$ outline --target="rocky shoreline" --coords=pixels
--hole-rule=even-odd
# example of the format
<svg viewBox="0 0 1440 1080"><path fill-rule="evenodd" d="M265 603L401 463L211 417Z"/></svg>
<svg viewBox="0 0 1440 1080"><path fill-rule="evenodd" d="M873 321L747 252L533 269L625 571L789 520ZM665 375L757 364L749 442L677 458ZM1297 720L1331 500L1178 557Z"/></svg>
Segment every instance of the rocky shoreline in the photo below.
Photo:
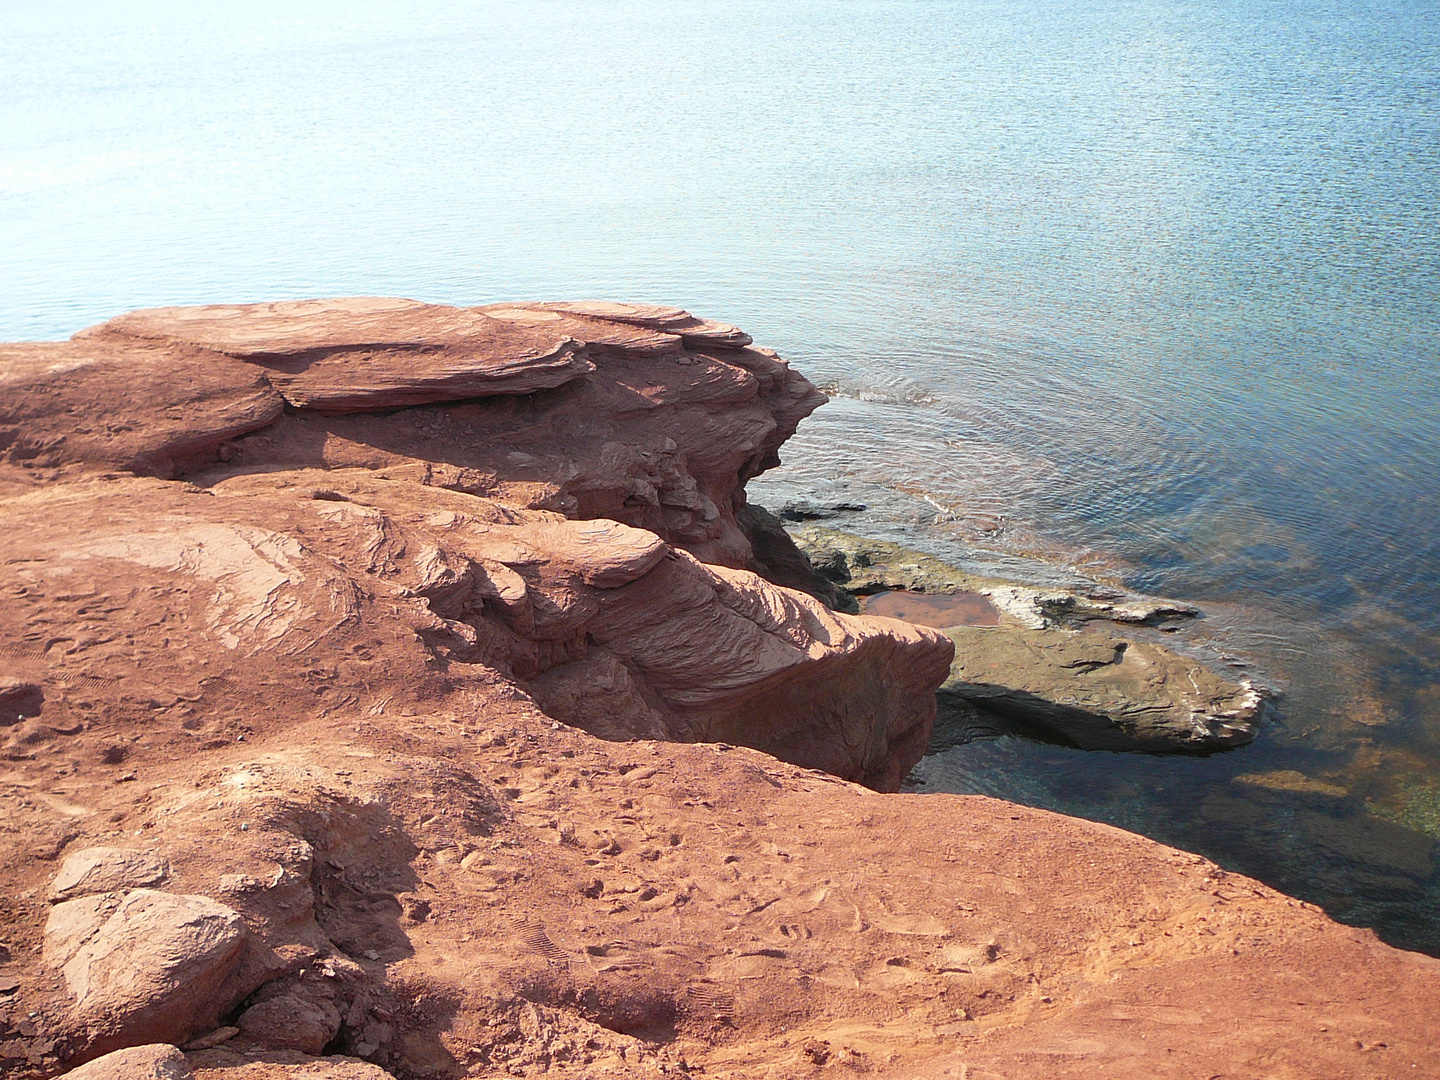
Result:
<svg viewBox="0 0 1440 1080"><path fill-rule="evenodd" d="M15 1077L355 1077L964 1076L1423 1075L1440 1070L1440 967L1204 860L1111 828L979 797L892 795L942 723L981 715L1031 725L1078 745L1203 753L1253 738L1265 695L1125 628L1188 617L1185 605L976 580L896 547L811 526L791 537L744 492L824 395L740 330L675 309L607 303L450 308L399 300L357 299L133 312L60 343L0 345L0 559L0 737L4 746L0 1067ZM885 618L880 604L923 600L918 617Z"/></svg>
<svg viewBox="0 0 1440 1080"><path fill-rule="evenodd" d="M942 722L953 729L968 723L988 733L1007 723L1015 730L1091 750L1136 750L1160 753L1208 753L1244 745L1255 738L1274 692L1242 675L1232 677L1134 632L1138 626L1170 631L1201 613L1188 603L1139 595L1097 583L1088 590L1030 586L969 573L922 552L820 526L808 525L792 530L798 547L818 573L834 583L854 610L884 614L943 628L957 647L950 674L938 691Z"/></svg>

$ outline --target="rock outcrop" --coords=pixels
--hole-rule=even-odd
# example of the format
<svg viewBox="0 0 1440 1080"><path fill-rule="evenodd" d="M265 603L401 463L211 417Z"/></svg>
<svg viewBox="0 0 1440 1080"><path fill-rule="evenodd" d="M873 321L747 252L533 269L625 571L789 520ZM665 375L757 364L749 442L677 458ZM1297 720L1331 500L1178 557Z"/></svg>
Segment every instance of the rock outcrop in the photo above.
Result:
<svg viewBox="0 0 1440 1080"><path fill-rule="evenodd" d="M96 847L73 852L66 856L49 892L49 899L54 902L112 892L158 885L170 875L169 867L163 858L149 851L108 847Z"/></svg>
<svg viewBox="0 0 1440 1080"><path fill-rule="evenodd" d="M29 560L16 573L38 602L33 614L50 626L117 587L146 601L106 615L107 634L123 634L127 640L95 642L53 663L53 678L102 671L136 690L201 699L218 679L274 707L307 684L329 707L380 708L396 694L408 701L464 692L499 675L534 694L558 719L608 737L742 742L780 757L892 790L924 751L934 716L933 687L945 678L953 648L941 633L900 623L832 613L818 600L774 587L750 572L705 565L651 533L610 521L570 521L552 512L517 509L492 500L360 470L273 471L218 480L201 495L186 486L146 479L77 482L11 499L7 516L19 530L0 540L2 557ZM84 723L90 712L71 696L49 714L61 723ZM182 625L193 639L183 651L168 648ZM319 650L326 676L314 677Z"/></svg>
<svg viewBox="0 0 1440 1080"><path fill-rule="evenodd" d="M1440 1072L1440 968L1212 864L1116 830L981 798L886 795L925 748L954 645L939 629L827 608L802 558L745 503L743 489L821 396L740 330L667 308L589 303L467 308L365 300L136 312L60 344L0 347L0 664L1 806L0 1069L9 1077L148 1075L206 1080L823 1075L837 1066L879 1076L1423 1075Z"/></svg>
<svg viewBox="0 0 1440 1080"><path fill-rule="evenodd" d="M1200 614L1193 606L1096 585L1090 591L1038 588L969 574L928 554L810 524L795 530L801 550L838 584L866 599L860 611L890 614L944 629L957 646L951 672L939 692L940 710L948 740L964 741L967 731L981 735L1011 729L1087 749L1207 753L1249 744L1260 730L1271 693L1245 678L1229 678L1194 658L1138 636L1132 627L1188 619Z"/></svg>
<svg viewBox="0 0 1440 1080"><path fill-rule="evenodd" d="M397 300L361 299L137 311L81 333L70 345L12 347L9 459L39 478L45 467L96 464L167 475L186 470L221 499L196 501L177 486L110 480L98 488L44 488L15 504L28 543L51 533L50 562L96 587L116 574L197 582L193 593L213 589L202 612L190 603L184 613L228 651L296 656L359 621L367 598L387 593L409 616L451 684L472 664L531 683L563 719L612 738L730 739L892 789L923 751L934 711L914 689L936 682L950 646L938 635L841 616L724 568L754 565L753 549L737 524L745 479L776 461L776 448L823 397L738 329L665 308L614 304L561 304L462 309ZM71 429L133 354L140 356L145 397L118 395L103 433L121 432L118 444L73 439ZM164 365L182 387L204 372L203 395L225 422L203 414L186 430L196 390L164 395ZM256 406L256 393L274 393L291 411ZM213 664L197 654L180 686ZM75 515L63 532L44 523L53 514ZM604 522L579 526L557 512Z"/></svg>
<svg viewBox="0 0 1440 1080"><path fill-rule="evenodd" d="M748 334L668 308L618 304L508 305L458 309L403 300L357 299L136 311L56 344L0 346L0 463L18 466L23 479L50 477L68 465L108 466L162 477L303 467L400 468L428 484L582 518L607 518L653 531L710 564L750 567L751 547L735 522L746 480L778 461L778 448L825 398L769 350L750 346Z"/></svg>

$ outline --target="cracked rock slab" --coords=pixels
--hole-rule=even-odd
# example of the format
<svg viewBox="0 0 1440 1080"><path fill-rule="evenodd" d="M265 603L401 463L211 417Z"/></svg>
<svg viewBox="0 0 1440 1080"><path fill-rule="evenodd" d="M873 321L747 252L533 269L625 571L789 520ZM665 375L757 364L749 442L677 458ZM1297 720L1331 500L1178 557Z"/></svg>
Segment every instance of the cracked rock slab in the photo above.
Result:
<svg viewBox="0 0 1440 1080"><path fill-rule="evenodd" d="M94 847L75 852L66 857L51 887L49 897L53 902L102 893L158 885L169 876L169 867L165 859L151 852L109 847Z"/></svg>
<svg viewBox="0 0 1440 1080"><path fill-rule="evenodd" d="M340 299L153 309L131 312L82 333L99 338L128 338L205 349L267 368L270 382L294 409L344 413L499 395L524 394L555 387L595 370L576 340L553 328L522 325L489 317L481 312L394 298L353 297Z"/></svg>

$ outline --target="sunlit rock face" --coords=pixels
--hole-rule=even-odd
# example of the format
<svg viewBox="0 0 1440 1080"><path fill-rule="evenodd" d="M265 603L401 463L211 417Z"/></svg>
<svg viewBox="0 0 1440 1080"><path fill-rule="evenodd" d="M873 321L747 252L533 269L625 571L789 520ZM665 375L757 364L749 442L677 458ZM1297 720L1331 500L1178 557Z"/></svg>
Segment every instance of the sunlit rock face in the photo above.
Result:
<svg viewBox="0 0 1440 1080"><path fill-rule="evenodd" d="M839 1066L877 1076L1006 1075L1139 1076L1354 1073L1400 1061L1417 1076L1440 1072L1440 979L1436 967L1213 864L1113 829L982 798L888 795L925 749L955 645L940 629L827 607L805 559L744 502L744 488L822 396L740 330L671 309L613 303L462 308L362 299L135 312L59 344L0 346L0 746L5 754L0 880L7 929L0 956L0 1068L36 1080L81 1066L86 1077L387 1077L805 1075Z"/></svg>

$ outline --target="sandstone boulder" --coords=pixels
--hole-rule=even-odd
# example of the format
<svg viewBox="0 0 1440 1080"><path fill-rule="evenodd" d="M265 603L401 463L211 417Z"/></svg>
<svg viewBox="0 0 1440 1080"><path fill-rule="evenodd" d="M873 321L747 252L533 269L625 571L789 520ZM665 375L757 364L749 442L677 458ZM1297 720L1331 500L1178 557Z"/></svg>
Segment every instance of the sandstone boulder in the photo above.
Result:
<svg viewBox="0 0 1440 1080"><path fill-rule="evenodd" d="M136 889L128 894L107 918L87 934L61 968L78 1017L92 1034L94 1051L158 1040L182 1043L198 1030L208 1030L231 1004L236 991L227 982L239 963L248 932L238 913L205 897Z"/></svg>
<svg viewBox="0 0 1440 1080"><path fill-rule="evenodd" d="M943 677L951 655L949 644L938 632L894 621L841 615L808 596L778 588L749 572L703 566L682 555L667 560L601 608L585 624L586 650L574 662L552 666L533 686L538 700L558 718L583 728L611 732L622 723L621 696L636 703L634 736L650 736L657 722L670 741L733 741L884 790L894 790L925 750L934 721L933 701L926 689ZM585 686L616 687L612 693L586 695Z"/></svg>
<svg viewBox="0 0 1440 1080"><path fill-rule="evenodd" d="M63 968L82 946L93 937L120 905L121 896L113 892L79 897L57 903L49 910L44 928L43 958L47 966L57 970Z"/></svg>
<svg viewBox="0 0 1440 1080"><path fill-rule="evenodd" d="M164 1043L154 1043L120 1049L99 1057L65 1074L68 1080L189 1080L193 1075L184 1055L176 1046Z"/></svg>
<svg viewBox="0 0 1440 1080"><path fill-rule="evenodd" d="M165 859L153 852L107 847L94 847L68 854L51 886L49 895L52 901L66 900L94 894L152 886L162 882L169 876L169 867Z"/></svg>
<svg viewBox="0 0 1440 1080"><path fill-rule="evenodd" d="M268 1047L319 1055L335 1036L341 1025L341 1014L332 1002L294 993L286 993L259 1002L242 1013L237 1022L241 1033Z"/></svg>

